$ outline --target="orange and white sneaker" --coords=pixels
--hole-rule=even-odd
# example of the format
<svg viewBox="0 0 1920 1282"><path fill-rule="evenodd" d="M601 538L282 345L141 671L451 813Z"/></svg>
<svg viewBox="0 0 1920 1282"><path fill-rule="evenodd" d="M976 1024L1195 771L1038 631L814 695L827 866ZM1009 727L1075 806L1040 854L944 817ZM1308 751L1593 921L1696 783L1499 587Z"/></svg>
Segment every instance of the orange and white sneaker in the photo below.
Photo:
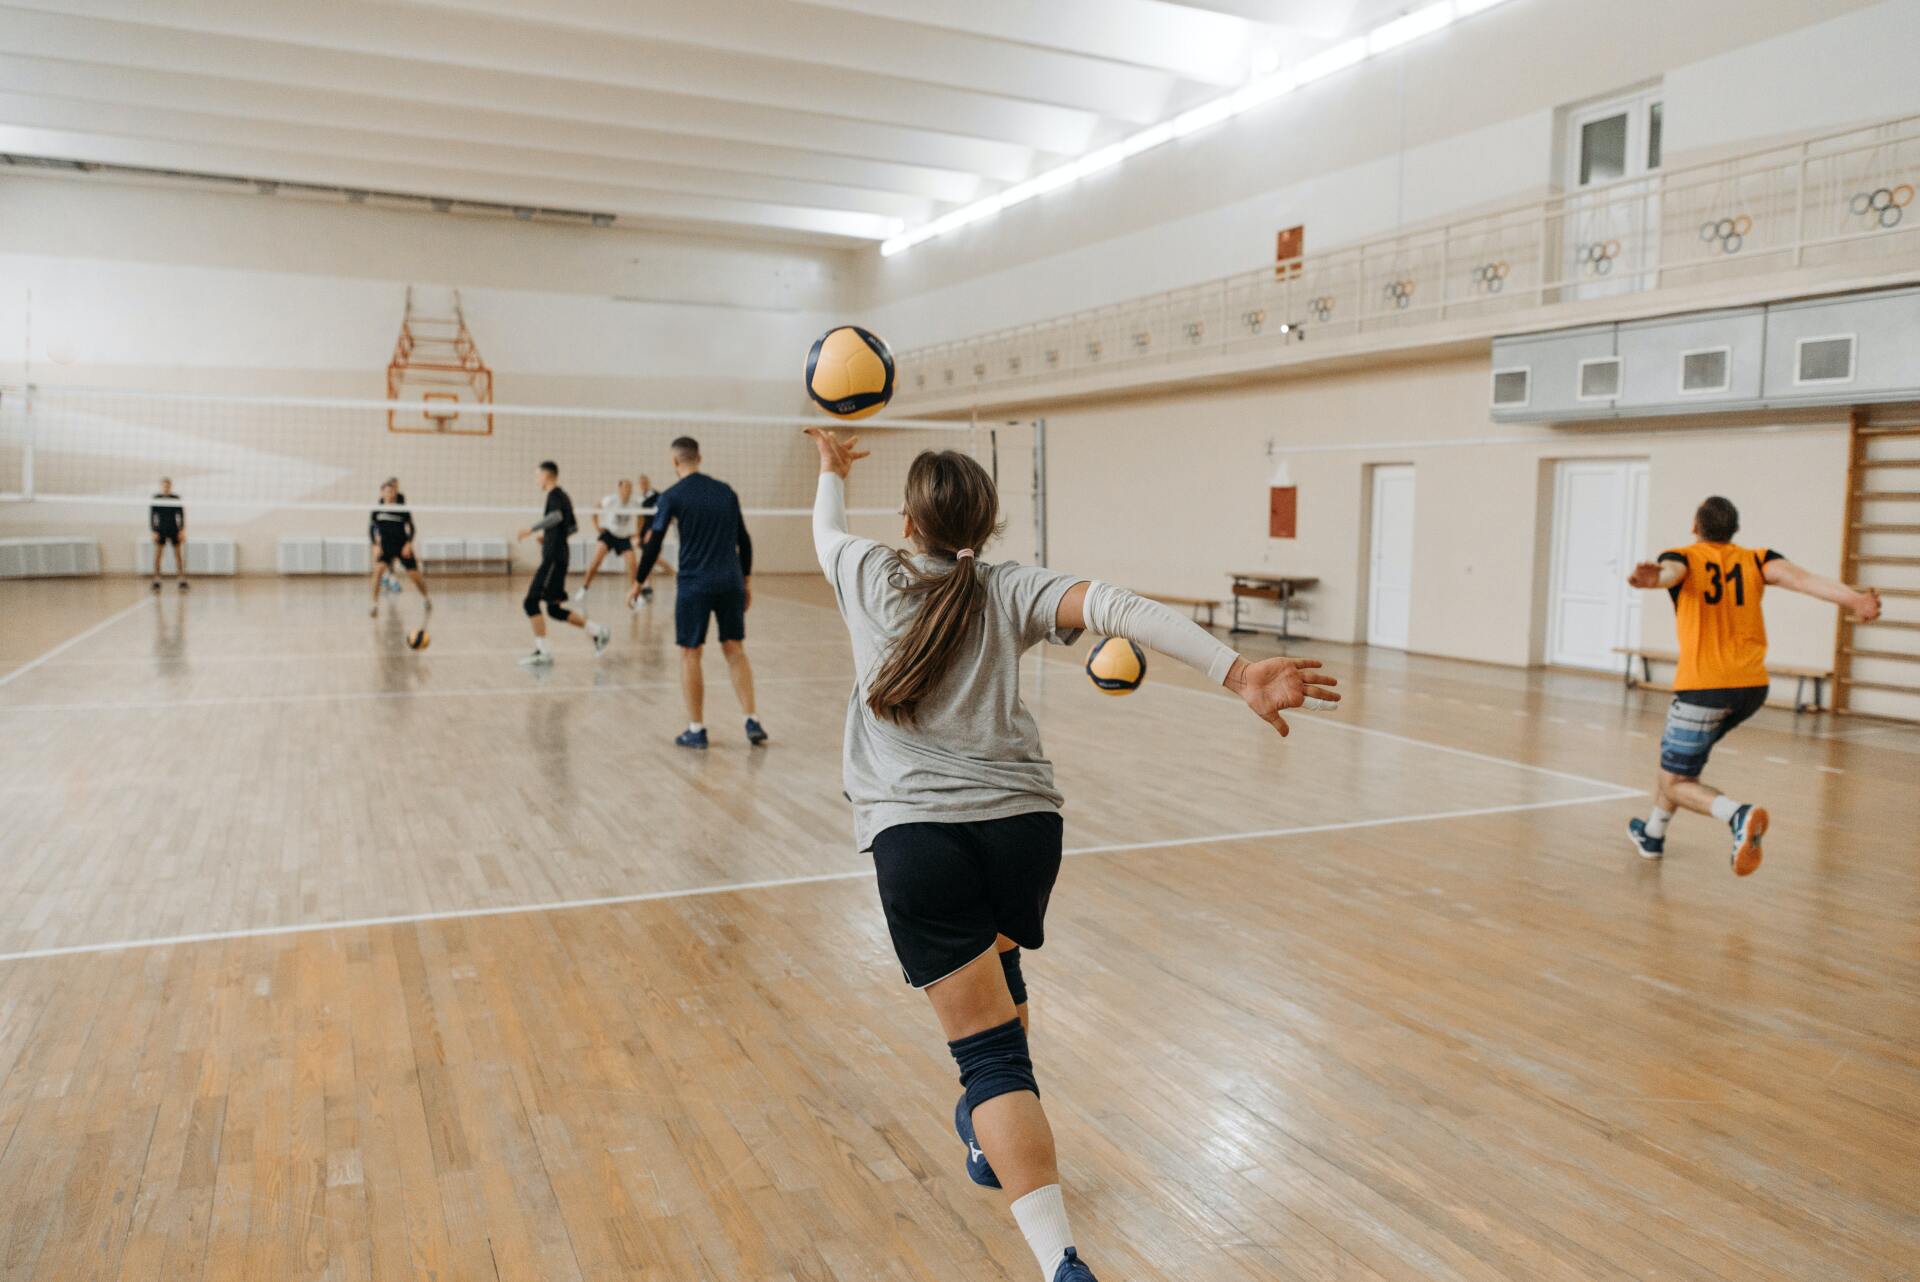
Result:
<svg viewBox="0 0 1920 1282"><path fill-rule="evenodd" d="M1769 814L1763 807L1747 804L1741 806L1728 822L1734 841L1730 863L1736 876L1748 876L1760 866L1763 857L1762 840L1769 826Z"/></svg>

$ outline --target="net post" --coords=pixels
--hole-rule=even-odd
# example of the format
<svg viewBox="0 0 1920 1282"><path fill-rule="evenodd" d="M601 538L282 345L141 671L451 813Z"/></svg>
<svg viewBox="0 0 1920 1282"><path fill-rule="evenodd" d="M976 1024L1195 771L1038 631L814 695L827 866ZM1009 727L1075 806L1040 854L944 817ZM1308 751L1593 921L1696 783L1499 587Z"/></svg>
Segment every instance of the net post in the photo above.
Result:
<svg viewBox="0 0 1920 1282"><path fill-rule="evenodd" d="M1047 488L1046 419L1033 420L1033 503L1035 530L1035 560L1037 565L1044 566L1048 564Z"/></svg>
<svg viewBox="0 0 1920 1282"><path fill-rule="evenodd" d="M24 502L33 502L35 490L35 421L33 413L33 398L34 384L28 383L25 388L22 407L23 441L21 481L21 495Z"/></svg>

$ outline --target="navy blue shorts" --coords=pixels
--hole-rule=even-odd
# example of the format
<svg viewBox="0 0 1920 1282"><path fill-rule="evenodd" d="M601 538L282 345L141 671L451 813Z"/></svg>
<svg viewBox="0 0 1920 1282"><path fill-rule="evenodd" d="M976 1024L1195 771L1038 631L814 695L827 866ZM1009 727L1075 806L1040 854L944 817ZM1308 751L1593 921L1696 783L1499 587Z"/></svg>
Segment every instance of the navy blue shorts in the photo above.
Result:
<svg viewBox="0 0 1920 1282"><path fill-rule="evenodd" d="M711 586L683 578L677 585L675 612L676 642L680 648L695 648L705 645L710 617L717 623L718 639L723 643L744 640L745 588L739 581Z"/></svg>
<svg viewBox="0 0 1920 1282"><path fill-rule="evenodd" d="M1769 693L1769 686L1687 691L1678 693L1670 706L1661 743L1660 765L1662 770L1686 778L1697 778L1704 769L1714 745L1763 706Z"/></svg>

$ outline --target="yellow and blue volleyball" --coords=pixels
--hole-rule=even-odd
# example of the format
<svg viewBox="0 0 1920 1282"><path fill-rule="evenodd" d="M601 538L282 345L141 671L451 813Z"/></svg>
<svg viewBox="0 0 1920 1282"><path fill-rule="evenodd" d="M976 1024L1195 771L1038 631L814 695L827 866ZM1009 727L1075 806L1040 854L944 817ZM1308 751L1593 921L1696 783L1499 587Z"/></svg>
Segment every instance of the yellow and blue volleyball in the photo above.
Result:
<svg viewBox="0 0 1920 1282"><path fill-rule="evenodd" d="M430 637L426 628L422 627L407 634L405 639L409 648L417 651L426 649L430 643Z"/></svg>
<svg viewBox="0 0 1920 1282"><path fill-rule="evenodd" d="M1099 641L1090 652L1086 666L1087 675L1095 688L1108 695L1125 695L1139 688L1146 674L1146 658L1141 648L1127 638L1107 637Z"/></svg>
<svg viewBox="0 0 1920 1282"><path fill-rule="evenodd" d="M806 365L806 385L809 396L823 411L845 420L861 419L876 413L889 402L894 391L895 371L893 355L883 339L858 326L840 326L826 332L812 345Z"/></svg>

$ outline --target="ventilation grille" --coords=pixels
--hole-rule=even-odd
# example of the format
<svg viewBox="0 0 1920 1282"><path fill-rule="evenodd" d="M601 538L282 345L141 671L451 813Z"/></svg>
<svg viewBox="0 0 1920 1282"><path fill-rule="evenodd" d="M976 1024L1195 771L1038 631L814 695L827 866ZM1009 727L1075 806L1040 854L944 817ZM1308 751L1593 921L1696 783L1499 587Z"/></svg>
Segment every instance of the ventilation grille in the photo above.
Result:
<svg viewBox="0 0 1920 1282"><path fill-rule="evenodd" d="M1582 362L1579 369L1578 398L1584 400L1612 399L1619 394L1621 379L1621 360L1617 357L1607 357Z"/></svg>
<svg viewBox="0 0 1920 1282"><path fill-rule="evenodd" d="M1842 382L1851 381L1853 374L1855 340L1853 335L1802 339L1797 348L1796 382L1803 383Z"/></svg>
<svg viewBox="0 0 1920 1282"><path fill-rule="evenodd" d="M1723 348L1683 353L1681 373L1681 391L1689 393L1703 393L1725 391L1730 386L1729 377L1730 352Z"/></svg>
<svg viewBox="0 0 1920 1282"><path fill-rule="evenodd" d="M1507 407L1526 406L1530 397L1530 370L1525 368L1494 371L1493 379L1492 402L1495 407Z"/></svg>

